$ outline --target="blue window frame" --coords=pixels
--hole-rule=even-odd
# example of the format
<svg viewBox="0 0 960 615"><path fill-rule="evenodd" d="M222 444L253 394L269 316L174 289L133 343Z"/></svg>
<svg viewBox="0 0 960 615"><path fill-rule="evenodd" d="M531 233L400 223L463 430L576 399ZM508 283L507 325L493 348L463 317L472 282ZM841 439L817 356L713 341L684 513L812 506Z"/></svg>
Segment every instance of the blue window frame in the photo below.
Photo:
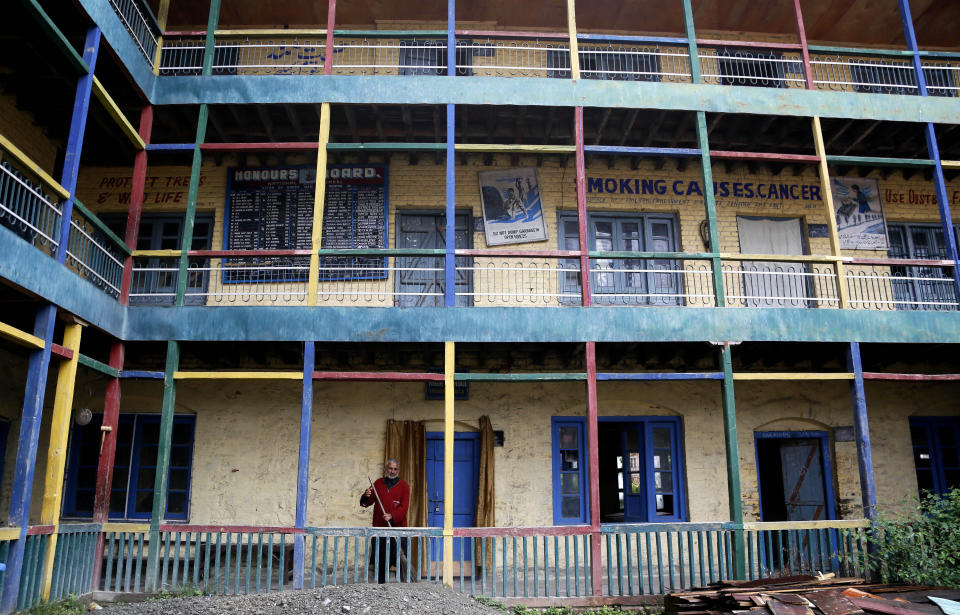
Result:
<svg viewBox="0 0 960 615"><path fill-rule="evenodd" d="M928 493L942 494L953 488L960 488L960 417L912 417L909 419L919 491L921 495Z"/></svg>
<svg viewBox="0 0 960 615"><path fill-rule="evenodd" d="M552 422L553 471L553 505L555 525L588 524L589 508L587 501L587 485L585 433L585 419L581 417L553 417Z"/></svg>
<svg viewBox="0 0 960 615"><path fill-rule="evenodd" d="M590 479L587 469L586 423L584 417L553 417L552 423L553 489L554 523L560 525L589 523L588 485L590 480L598 480L602 521L649 522L673 522L686 520L686 507L680 417L601 417L597 420L604 435L600 444L600 478Z"/></svg>
<svg viewBox="0 0 960 615"><path fill-rule="evenodd" d="M151 515L160 425L160 414L121 414L118 421L116 450L109 513L110 519L149 519ZM74 426L71 437L63 510L64 517L92 517L101 439L102 414L98 414L85 426ZM195 415L175 415L173 424L165 519L187 521L189 514L189 503L195 423Z"/></svg>
<svg viewBox="0 0 960 615"><path fill-rule="evenodd" d="M590 259L592 297L595 303L607 305L679 305L681 292L680 270L683 264L673 260L657 259ZM589 250L605 252L675 252L678 244L676 218L670 214L647 214L605 212L588 214ZM563 250L579 250L579 225L576 212L561 212L559 216L560 245ZM581 294L579 271L564 272L559 283L566 302L576 302L580 299L570 299ZM566 261L564 268L575 269L579 267L571 261Z"/></svg>

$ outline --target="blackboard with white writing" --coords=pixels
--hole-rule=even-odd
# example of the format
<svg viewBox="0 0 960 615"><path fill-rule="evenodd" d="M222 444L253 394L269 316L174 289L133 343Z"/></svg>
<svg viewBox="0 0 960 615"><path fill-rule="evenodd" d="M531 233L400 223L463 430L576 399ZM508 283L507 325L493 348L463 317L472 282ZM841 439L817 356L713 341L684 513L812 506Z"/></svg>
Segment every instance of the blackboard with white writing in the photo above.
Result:
<svg viewBox="0 0 960 615"><path fill-rule="evenodd" d="M228 250L269 250L310 249L315 195L316 169L305 167L233 168L228 170L224 247ZM338 165L328 167L321 244L324 249L382 248L387 247L387 182L385 165ZM224 281L233 283L307 280L309 257L245 257L225 260ZM382 279L386 277L385 258L363 257L326 257L321 260L320 280Z"/></svg>

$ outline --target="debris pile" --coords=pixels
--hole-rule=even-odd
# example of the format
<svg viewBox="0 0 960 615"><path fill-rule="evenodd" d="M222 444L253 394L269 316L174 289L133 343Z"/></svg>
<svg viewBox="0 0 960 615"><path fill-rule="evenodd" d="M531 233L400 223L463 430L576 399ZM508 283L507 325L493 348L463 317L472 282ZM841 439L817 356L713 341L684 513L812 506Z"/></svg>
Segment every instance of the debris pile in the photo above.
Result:
<svg viewBox="0 0 960 615"><path fill-rule="evenodd" d="M805 575L744 581L721 581L704 588L670 594L665 597L665 615L943 615L959 604L960 590L902 585L883 585L867 584L863 578L837 578L832 574L815 576Z"/></svg>

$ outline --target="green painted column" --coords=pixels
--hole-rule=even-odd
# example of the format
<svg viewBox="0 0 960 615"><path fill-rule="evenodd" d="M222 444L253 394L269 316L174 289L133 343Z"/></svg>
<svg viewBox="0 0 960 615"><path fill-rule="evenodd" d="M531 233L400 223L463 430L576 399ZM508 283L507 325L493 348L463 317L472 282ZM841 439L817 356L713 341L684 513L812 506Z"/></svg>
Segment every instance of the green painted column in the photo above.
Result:
<svg viewBox="0 0 960 615"><path fill-rule="evenodd" d="M146 591L155 591L161 588L157 586L161 548L160 528L165 512L171 445L176 389L174 375L178 368L180 352L178 341L168 341L164 378L162 406L151 518L150 523L148 557L146 576Z"/></svg>
<svg viewBox="0 0 960 615"><path fill-rule="evenodd" d="M204 141L209 114L208 104L201 104L198 118L188 194L187 208L185 214L175 301L175 306L183 306L187 286L189 261L187 253L192 246L197 201L202 160L202 153L200 147ZM219 20L220 6L220 0L211 0L207 28L202 76L210 76L212 71L215 43L215 31Z"/></svg>
<svg viewBox="0 0 960 615"><path fill-rule="evenodd" d="M715 254L720 253L715 197L713 186L712 165L709 153L708 131L706 125L705 112L697 111L696 123L698 147L701 151L700 157L704 191L705 220L708 226L709 245L706 250ZM702 81L691 0L683 0L682 6L686 36L688 43L691 82L699 85ZM723 286L722 263L718 254L711 259L713 284L717 307L725 307L725 295Z"/></svg>
<svg viewBox="0 0 960 615"><path fill-rule="evenodd" d="M742 526L743 518L738 441L731 348L729 343L724 342L721 351L721 364L724 377L722 383L722 395L724 434L727 468L728 495L730 519L735 528L733 542L734 579L746 579L746 548Z"/></svg>

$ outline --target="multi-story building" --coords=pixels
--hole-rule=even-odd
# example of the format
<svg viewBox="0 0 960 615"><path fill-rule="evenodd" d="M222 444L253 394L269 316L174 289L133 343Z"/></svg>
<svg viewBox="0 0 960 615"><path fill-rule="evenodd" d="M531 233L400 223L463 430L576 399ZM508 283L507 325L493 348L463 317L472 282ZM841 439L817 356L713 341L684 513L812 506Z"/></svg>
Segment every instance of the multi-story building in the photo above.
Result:
<svg viewBox="0 0 960 615"><path fill-rule="evenodd" d="M12 0L0 29L0 237L3 482L3 611L72 593L197 585L228 593L366 580L369 512L356 502L386 457L396 457L413 489L408 530L398 530L410 561L398 580L437 579L466 591L497 596L634 600L722 577L854 569L865 529L880 508L958 485L958 255L952 208L960 202L958 3L922 0L733 0L392 3L342 1Z"/></svg>

